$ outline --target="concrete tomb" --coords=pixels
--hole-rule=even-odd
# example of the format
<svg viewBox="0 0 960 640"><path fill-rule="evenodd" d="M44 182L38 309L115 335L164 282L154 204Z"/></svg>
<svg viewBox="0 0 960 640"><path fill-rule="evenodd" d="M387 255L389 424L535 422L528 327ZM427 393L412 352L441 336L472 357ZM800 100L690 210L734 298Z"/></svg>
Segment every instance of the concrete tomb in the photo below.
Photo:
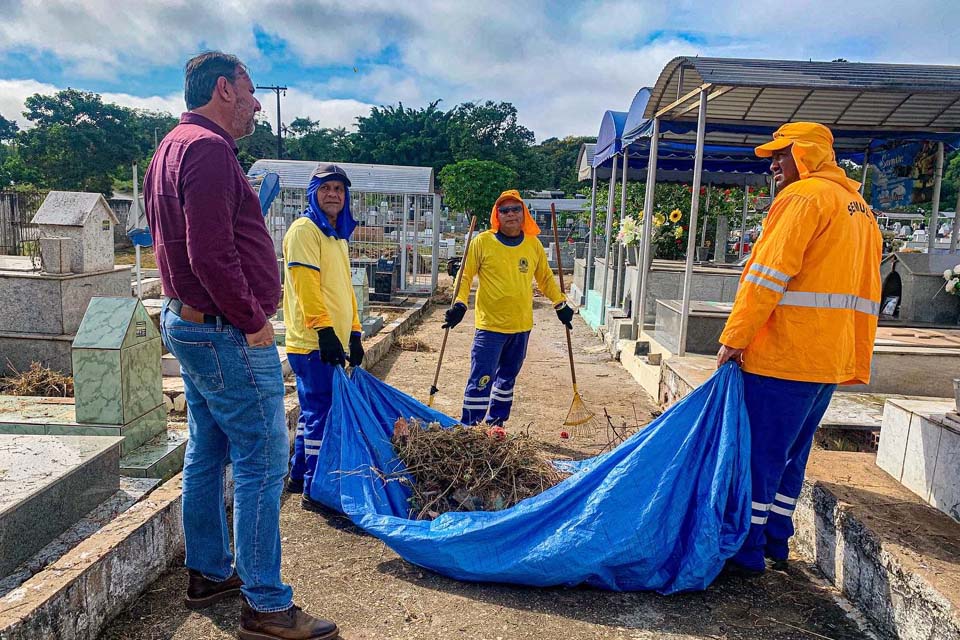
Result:
<svg viewBox="0 0 960 640"><path fill-rule="evenodd" d="M0 434L0 577L4 576L117 491L119 482L120 437L97 437Z"/></svg>
<svg viewBox="0 0 960 640"><path fill-rule="evenodd" d="M0 256L0 350L3 367L8 362L19 371L27 370L34 361L68 374L72 371L71 344L91 298L95 296L131 296L131 266L114 266L113 227L117 220L101 194L54 192L49 194L33 219L40 231L41 270L36 268L31 257Z"/></svg>

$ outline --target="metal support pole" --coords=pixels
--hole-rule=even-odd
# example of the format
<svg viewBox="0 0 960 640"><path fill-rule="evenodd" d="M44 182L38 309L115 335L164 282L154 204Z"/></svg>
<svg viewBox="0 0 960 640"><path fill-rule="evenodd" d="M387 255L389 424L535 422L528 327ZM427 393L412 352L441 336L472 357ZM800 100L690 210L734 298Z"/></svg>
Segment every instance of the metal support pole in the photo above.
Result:
<svg viewBox="0 0 960 640"><path fill-rule="evenodd" d="M684 277L684 282L680 323L680 334L678 342L678 356L683 357L685 354L692 283L694 253L696 248L696 234L699 209L699 198L704 150L706 113L707 109L707 90L702 90L700 94L696 142L695 160L694 164L690 221Z"/></svg>
<svg viewBox="0 0 960 640"><path fill-rule="evenodd" d="M402 291L408 290L407 281L407 242L408 220L408 213L411 195L403 195L403 208L401 212L402 217L401 232L401 236L399 244L401 253L401 280L400 287Z"/></svg>
<svg viewBox="0 0 960 640"><path fill-rule="evenodd" d="M706 195L704 207L703 225L702 229L700 246L704 247L706 242L708 222L711 200L712 191L711 186L708 182L706 189Z"/></svg>
<svg viewBox="0 0 960 640"><path fill-rule="evenodd" d="M632 322L632 335L639 340L643 327L649 276L649 268L652 263L652 257L650 253L650 247L652 232L652 220L654 212L659 133L660 120L656 117L653 121L653 129L650 144L643 212L643 228L640 249L638 253L638 276L635 288L633 317Z"/></svg>
<svg viewBox="0 0 960 640"><path fill-rule="evenodd" d="M859 190L861 197L863 197L865 192L865 187L869 166L870 149L869 144L864 152L864 159L860 189Z"/></svg>
<svg viewBox="0 0 960 640"><path fill-rule="evenodd" d="M944 146L943 142L938 142L935 169L932 205L932 210L930 224L928 228L928 253L933 253L936 242L939 219L939 210L942 182L944 159Z"/></svg>
<svg viewBox="0 0 960 640"><path fill-rule="evenodd" d="M419 254L419 228L422 217L422 204L419 196L412 196L411 201L414 209L413 216L413 228L412 257L413 263L412 267L413 273L412 283L414 288L419 288L420 265Z"/></svg>
<svg viewBox="0 0 960 640"><path fill-rule="evenodd" d="M744 243L746 228L749 205L749 186L744 182L744 194L742 210L742 218L740 228L740 235L738 255L738 259L742 259L744 252Z"/></svg>
<svg viewBox="0 0 960 640"><path fill-rule="evenodd" d="M593 276L595 268L594 262L595 258L594 253L594 247L596 240L595 226L596 224L596 206L597 180L596 169L591 166L591 180L592 184L591 193L591 199L588 234L588 244L586 258L585 280L583 296L583 304L587 304L589 291L593 289Z"/></svg>
<svg viewBox="0 0 960 640"><path fill-rule="evenodd" d="M440 215L440 196L433 193L432 220L432 246L431 269L431 295L437 291L439 267L439 247L441 222Z"/></svg>
<svg viewBox="0 0 960 640"><path fill-rule="evenodd" d="M617 269L615 294L614 299L622 309L625 289L625 280L626 248L619 243L616 243L617 254L616 261ZM623 160L621 184L621 190L620 213L619 218L621 229L626 216L627 184L628 179L629 159L628 151L624 150L623 155Z"/></svg>
<svg viewBox="0 0 960 640"><path fill-rule="evenodd" d="M602 305L600 317L600 323L605 324L605 317L608 304L608 275L610 271L612 224L614 205L615 187L617 175L618 156L614 155L612 159L611 177L609 183L605 227L605 253L604 268L601 301Z"/></svg>
<svg viewBox="0 0 960 640"><path fill-rule="evenodd" d="M958 245L958 237L960 237L960 188L958 192L954 218L952 228L950 246L950 253L956 253Z"/></svg>

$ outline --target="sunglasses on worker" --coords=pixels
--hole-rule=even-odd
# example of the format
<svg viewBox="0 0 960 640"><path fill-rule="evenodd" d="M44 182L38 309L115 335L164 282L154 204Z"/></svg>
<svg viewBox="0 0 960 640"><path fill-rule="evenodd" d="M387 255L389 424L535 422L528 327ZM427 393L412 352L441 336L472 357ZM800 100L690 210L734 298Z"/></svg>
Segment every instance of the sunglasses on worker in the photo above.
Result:
<svg viewBox="0 0 960 640"><path fill-rule="evenodd" d="M506 206L498 207L498 212L501 214L519 213L523 211L523 207L520 205L512 205Z"/></svg>

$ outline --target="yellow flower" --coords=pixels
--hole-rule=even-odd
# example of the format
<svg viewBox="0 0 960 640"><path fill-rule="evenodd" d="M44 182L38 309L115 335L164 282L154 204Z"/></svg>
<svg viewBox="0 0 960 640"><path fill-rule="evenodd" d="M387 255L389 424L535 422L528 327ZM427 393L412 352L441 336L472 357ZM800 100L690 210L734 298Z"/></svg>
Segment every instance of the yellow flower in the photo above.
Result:
<svg viewBox="0 0 960 640"><path fill-rule="evenodd" d="M681 220L682 216L682 212L678 209L674 209L669 213L669 218L672 223L675 223Z"/></svg>
<svg viewBox="0 0 960 640"><path fill-rule="evenodd" d="M666 220L663 214L658 213L654 215L653 220L655 226L659 227L664 225Z"/></svg>
<svg viewBox="0 0 960 640"><path fill-rule="evenodd" d="M678 239L682 237L684 232L683 227L679 225L675 227L674 232L674 237Z"/></svg>

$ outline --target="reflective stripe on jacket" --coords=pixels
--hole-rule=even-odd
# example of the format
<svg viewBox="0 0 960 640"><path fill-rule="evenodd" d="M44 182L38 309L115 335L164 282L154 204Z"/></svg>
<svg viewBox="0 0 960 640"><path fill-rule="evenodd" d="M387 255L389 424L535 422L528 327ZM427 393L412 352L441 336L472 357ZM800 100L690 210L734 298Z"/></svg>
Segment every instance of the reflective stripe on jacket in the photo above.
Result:
<svg viewBox="0 0 960 640"><path fill-rule="evenodd" d="M745 349L742 368L747 372L784 379L826 383L851 384L868 383L881 294L879 267L882 250L882 235L868 206L833 161L831 148L828 161L820 159L825 171L808 171L797 157L802 179L784 188L774 201L752 255L743 271L733 310L719 341L726 346Z"/></svg>

